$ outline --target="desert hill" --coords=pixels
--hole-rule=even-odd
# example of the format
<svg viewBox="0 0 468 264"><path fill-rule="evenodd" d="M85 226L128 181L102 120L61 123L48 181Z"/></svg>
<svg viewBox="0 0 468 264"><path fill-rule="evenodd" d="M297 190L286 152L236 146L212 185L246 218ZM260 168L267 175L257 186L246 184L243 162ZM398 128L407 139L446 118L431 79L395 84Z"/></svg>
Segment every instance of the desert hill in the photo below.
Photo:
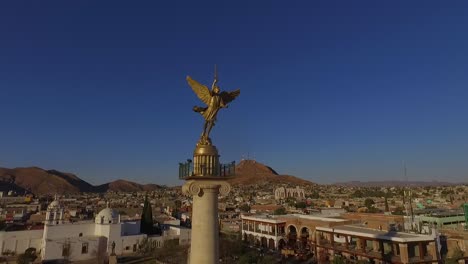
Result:
<svg viewBox="0 0 468 264"><path fill-rule="evenodd" d="M234 185L241 185L264 184L269 184L273 183L278 184L305 185L314 185L315 183L293 176L289 175L280 175L274 170L270 167L254 160L242 160L236 167L236 176L228 181Z"/></svg>
<svg viewBox="0 0 468 264"><path fill-rule="evenodd" d="M154 184L140 184L133 182L125 180L120 179L115 181L101 185L97 186L98 192L114 191L117 192L125 192L146 191L150 191L162 188L160 185Z"/></svg>
<svg viewBox="0 0 468 264"><path fill-rule="evenodd" d="M73 174L61 172L56 170L46 170L36 167L27 167L23 168L16 168L12 169L4 168L0 168L0 180L2 188L6 188L10 190L14 190L21 191L26 190L35 194L55 194L87 192L125 191L125 192L153 190L161 188L161 186L153 184L148 184L144 185L128 181L119 180L96 186L92 185Z"/></svg>

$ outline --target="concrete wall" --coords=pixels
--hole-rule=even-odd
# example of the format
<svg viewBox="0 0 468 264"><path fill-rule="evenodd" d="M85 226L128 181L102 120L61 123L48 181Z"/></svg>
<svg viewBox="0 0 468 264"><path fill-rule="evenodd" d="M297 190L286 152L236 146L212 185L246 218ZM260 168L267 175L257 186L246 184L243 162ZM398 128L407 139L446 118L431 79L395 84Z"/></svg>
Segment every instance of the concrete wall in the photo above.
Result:
<svg viewBox="0 0 468 264"><path fill-rule="evenodd" d="M0 245L2 256L5 251L15 252L17 254L25 253L24 252L27 248L34 247L38 252L41 248L41 245L43 230L27 230L23 231L18 231L6 232L4 231L0 232Z"/></svg>
<svg viewBox="0 0 468 264"><path fill-rule="evenodd" d="M87 260L95 258L99 256L99 254L103 255L106 249L107 239L104 237L94 237L77 237L63 238L52 240L45 240L45 249L42 255L43 260L69 259L74 261ZM68 256L63 256L63 249L65 245L70 245L70 251ZM82 247L86 242L88 246L87 252L82 252Z"/></svg>
<svg viewBox="0 0 468 264"><path fill-rule="evenodd" d="M47 225L45 229L45 233L44 238L49 239L56 239L68 237L75 237L84 236L92 236L96 235L95 230L95 224L91 222L87 222L85 223L71 223L55 225Z"/></svg>

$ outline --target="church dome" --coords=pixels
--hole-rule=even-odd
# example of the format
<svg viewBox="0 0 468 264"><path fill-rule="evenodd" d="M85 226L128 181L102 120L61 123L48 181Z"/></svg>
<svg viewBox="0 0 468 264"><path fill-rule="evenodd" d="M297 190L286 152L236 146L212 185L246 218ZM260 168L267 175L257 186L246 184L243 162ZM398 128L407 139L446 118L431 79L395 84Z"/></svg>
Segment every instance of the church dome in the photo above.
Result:
<svg viewBox="0 0 468 264"><path fill-rule="evenodd" d="M55 210L60 208L61 206L58 200L55 200L51 202L47 208L49 210Z"/></svg>
<svg viewBox="0 0 468 264"><path fill-rule="evenodd" d="M118 223L119 219L119 215L118 212L108 207L106 208L105 208L99 212L95 219L95 223L102 224L109 224Z"/></svg>

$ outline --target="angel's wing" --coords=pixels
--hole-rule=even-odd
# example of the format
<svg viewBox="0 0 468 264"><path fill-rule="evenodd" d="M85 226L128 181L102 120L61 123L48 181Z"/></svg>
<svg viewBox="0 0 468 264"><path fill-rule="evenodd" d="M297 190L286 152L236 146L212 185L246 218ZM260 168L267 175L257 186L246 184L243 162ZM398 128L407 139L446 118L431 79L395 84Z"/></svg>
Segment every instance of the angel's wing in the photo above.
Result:
<svg viewBox="0 0 468 264"><path fill-rule="evenodd" d="M201 100L207 105L209 105L211 97L211 94L208 88L205 86L192 79L190 76L186 76L188 77L186 78L188 83L192 89L196 94L200 100Z"/></svg>
<svg viewBox="0 0 468 264"><path fill-rule="evenodd" d="M223 91L220 95L225 105L232 101L239 95L240 95L240 89L237 89L237 90L229 92Z"/></svg>

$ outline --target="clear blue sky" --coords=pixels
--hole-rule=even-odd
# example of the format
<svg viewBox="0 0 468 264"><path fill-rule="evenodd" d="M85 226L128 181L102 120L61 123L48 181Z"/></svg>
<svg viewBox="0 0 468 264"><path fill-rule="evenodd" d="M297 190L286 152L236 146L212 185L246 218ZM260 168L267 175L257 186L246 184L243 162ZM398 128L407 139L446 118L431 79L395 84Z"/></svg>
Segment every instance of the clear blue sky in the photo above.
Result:
<svg viewBox="0 0 468 264"><path fill-rule="evenodd" d="M211 83L214 63L218 65L221 89L241 88L241 95L229 108L220 112L212 136L224 161L237 160L247 154L285 174L291 174L322 183L351 180L402 180L402 162L407 161L410 180L467 181L468 175L468 1L269 1L83 1L3 1L0 5L0 167L35 166L72 172L94 184L122 178L144 183L180 184L177 178L178 162L190 157L201 131L203 119L190 109L199 102L185 81L186 74L203 83Z"/></svg>

